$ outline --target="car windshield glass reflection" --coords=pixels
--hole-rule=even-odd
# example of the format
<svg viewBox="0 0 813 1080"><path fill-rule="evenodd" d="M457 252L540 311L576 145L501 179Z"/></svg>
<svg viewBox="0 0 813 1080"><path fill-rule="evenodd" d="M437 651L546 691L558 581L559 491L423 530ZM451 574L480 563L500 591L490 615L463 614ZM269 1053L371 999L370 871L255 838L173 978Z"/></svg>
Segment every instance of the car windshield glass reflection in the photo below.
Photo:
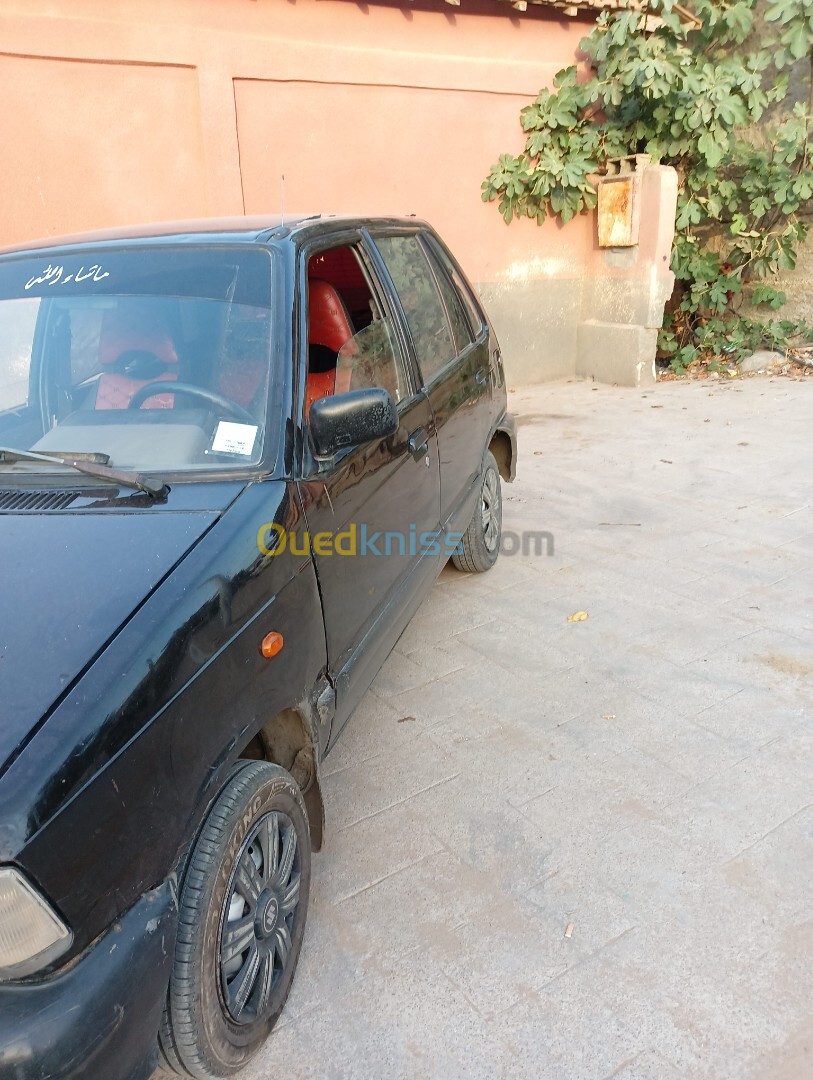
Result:
<svg viewBox="0 0 813 1080"><path fill-rule="evenodd" d="M0 445L49 455L102 454L116 468L169 471L233 468L256 463L261 457L266 420L272 336L271 291L271 257L268 251L159 246L113 251L82 251L81 255L8 257L0 262ZM1 467L48 472L60 467L31 460Z"/></svg>

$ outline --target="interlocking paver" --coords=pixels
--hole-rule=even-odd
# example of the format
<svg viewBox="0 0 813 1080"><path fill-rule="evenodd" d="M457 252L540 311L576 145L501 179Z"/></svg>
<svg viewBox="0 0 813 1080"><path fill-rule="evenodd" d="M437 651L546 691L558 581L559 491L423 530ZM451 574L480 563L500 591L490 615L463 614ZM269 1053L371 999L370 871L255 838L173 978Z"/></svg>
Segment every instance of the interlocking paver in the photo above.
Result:
<svg viewBox="0 0 813 1080"><path fill-rule="evenodd" d="M644 393L574 382L520 390L509 398L520 419L518 481L505 491L504 527L551 531L554 555L504 557L490 574L466 577L447 567L325 764L328 843L314 861L313 900L302 960L283 1023L245 1079L274 1075L355 1080L470 1077L546 1080L790 1080L813 1074L813 497L810 486L811 386L780 378L661 385ZM589 612L587 622L566 622L576 609Z"/></svg>

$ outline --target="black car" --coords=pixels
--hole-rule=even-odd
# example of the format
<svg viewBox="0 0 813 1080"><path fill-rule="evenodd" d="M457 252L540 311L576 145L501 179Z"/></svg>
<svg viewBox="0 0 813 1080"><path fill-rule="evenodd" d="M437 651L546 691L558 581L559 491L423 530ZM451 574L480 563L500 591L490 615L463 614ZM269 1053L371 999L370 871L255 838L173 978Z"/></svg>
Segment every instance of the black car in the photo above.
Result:
<svg viewBox="0 0 813 1080"><path fill-rule="evenodd" d="M488 570L500 551L501 481L514 478L515 444L498 344L469 283L434 231L419 220L316 218L211 221L100 233L0 253L0 1065L2 1080L138 1080L159 1061L182 1075L222 1078L242 1068L261 1047L284 1006L300 951L308 904L311 852L322 845L324 820L318 769L448 557L463 571Z"/></svg>

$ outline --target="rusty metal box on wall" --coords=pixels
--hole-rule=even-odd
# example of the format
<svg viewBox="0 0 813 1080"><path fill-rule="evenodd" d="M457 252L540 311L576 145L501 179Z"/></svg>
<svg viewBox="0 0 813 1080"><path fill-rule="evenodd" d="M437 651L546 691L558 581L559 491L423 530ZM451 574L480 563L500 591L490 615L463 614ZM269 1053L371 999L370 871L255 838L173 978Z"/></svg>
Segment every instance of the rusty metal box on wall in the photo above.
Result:
<svg viewBox="0 0 813 1080"><path fill-rule="evenodd" d="M599 178L597 187L598 193L597 219L598 223L598 242L600 248L631 247L638 245L640 225L640 188L641 172L650 159L649 155L635 155L627 158L616 159L608 163L608 174Z"/></svg>

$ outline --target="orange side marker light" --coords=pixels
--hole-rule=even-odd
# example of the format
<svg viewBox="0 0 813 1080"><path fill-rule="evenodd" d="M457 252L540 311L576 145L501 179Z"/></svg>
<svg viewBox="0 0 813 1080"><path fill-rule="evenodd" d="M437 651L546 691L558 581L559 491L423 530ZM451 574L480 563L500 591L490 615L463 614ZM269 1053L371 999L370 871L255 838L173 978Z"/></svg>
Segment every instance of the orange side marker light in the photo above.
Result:
<svg viewBox="0 0 813 1080"><path fill-rule="evenodd" d="M261 652L264 657L270 659L280 652L284 644L283 636L277 632L271 632L263 638L261 645Z"/></svg>

